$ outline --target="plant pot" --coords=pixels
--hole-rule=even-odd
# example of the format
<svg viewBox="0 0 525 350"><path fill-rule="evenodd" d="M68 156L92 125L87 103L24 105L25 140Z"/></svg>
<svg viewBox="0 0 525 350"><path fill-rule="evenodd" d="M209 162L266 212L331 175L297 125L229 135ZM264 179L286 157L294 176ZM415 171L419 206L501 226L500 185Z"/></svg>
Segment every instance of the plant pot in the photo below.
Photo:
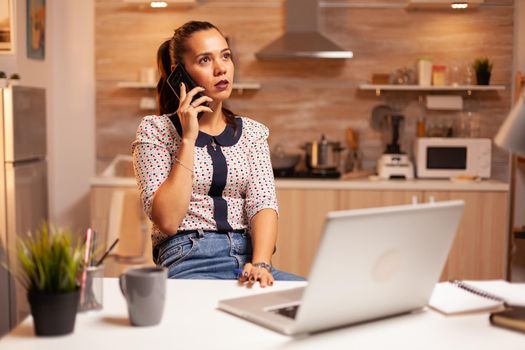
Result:
<svg viewBox="0 0 525 350"><path fill-rule="evenodd" d="M53 294L48 294L28 292L27 296L31 309L31 313L33 318L35 334L38 336L52 336L69 334L73 332L75 323L80 293L78 289L77 291L69 293Z"/></svg>
<svg viewBox="0 0 525 350"><path fill-rule="evenodd" d="M489 85L490 81L491 73L489 72L484 71L482 72L476 72L477 85Z"/></svg>

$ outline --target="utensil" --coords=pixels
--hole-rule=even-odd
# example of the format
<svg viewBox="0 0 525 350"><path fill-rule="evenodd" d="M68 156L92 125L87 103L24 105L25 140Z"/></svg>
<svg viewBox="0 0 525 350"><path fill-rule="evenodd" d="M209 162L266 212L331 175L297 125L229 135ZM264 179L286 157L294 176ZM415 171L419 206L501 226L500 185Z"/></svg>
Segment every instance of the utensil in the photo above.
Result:
<svg viewBox="0 0 525 350"><path fill-rule="evenodd" d="M349 148L346 159L345 166L345 172L357 172L361 171L362 158L361 154L358 149L358 137L352 128L347 128L346 133L346 140Z"/></svg>
<svg viewBox="0 0 525 350"><path fill-rule="evenodd" d="M301 148L306 151L306 164L309 170L318 171L336 170L339 164L340 151L344 149L339 142L332 142L327 140L323 133L319 141L307 142Z"/></svg>
<svg viewBox="0 0 525 350"><path fill-rule="evenodd" d="M352 128L347 128L346 135L347 144L351 150L356 151L358 148L358 137L356 133L354 132Z"/></svg>
<svg viewBox="0 0 525 350"><path fill-rule="evenodd" d="M300 159L300 154L289 154L285 152L283 147L281 144L277 144L274 148L270 155L271 158L272 168L276 170L285 169L292 169L296 166Z"/></svg>
<svg viewBox="0 0 525 350"><path fill-rule="evenodd" d="M108 249L104 252L102 256L95 265L97 267L101 265L105 259L113 249L115 247L119 240L119 238L116 238L115 240Z"/></svg>
<svg viewBox="0 0 525 350"><path fill-rule="evenodd" d="M371 114L370 125L374 130L383 131L387 124L387 119L388 115L392 114L392 108L387 105L377 105L372 109Z"/></svg>

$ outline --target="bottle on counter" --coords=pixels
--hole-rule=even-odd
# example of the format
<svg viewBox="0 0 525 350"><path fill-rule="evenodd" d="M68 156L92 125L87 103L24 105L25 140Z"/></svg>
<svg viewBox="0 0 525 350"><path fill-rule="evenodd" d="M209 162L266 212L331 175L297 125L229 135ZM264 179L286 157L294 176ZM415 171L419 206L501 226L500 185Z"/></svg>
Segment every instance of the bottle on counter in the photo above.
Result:
<svg viewBox="0 0 525 350"><path fill-rule="evenodd" d="M425 118L423 117L419 117L417 123L417 137L425 137L426 135L426 125Z"/></svg>
<svg viewBox="0 0 525 350"><path fill-rule="evenodd" d="M418 60L417 64L418 80L418 84L421 86L430 86L431 84L432 72L432 62L430 58L428 57L420 57Z"/></svg>
<svg viewBox="0 0 525 350"><path fill-rule="evenodd" d="M443 86L447 85L446 76L446 66L442 65L433 65L432 68L432 85L437 86Z"/></svg>
<svg viewBox="0 0 525 350"><path fill-rule="evenodd" d="M416 136L419 137L425 137L426 135L426 124L425 111L426 111L423 100L423 96L419 96L418 103L418 110L419 116L417 120L416 129Z"/></svg>

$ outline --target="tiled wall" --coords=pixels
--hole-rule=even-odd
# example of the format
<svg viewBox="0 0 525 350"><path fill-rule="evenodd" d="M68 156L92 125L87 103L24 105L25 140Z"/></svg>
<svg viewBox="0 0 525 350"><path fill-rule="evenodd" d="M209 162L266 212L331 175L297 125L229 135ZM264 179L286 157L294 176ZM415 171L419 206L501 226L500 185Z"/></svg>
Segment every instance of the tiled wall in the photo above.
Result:
<svg viewBox="0 0 525 350"><path fill-rule="evenodd" d="M406 11L403 0L379 1L328 0L320 2L320 28L323 33L341 46L354 52L354 59L341 61L319 60L294 60L258 61L253 54L281 34L284 26L284 10L282 0L200 0L198 7L155 10L117 0L96 0L97 154L97 167L99 172L115 154L129 153L136 128L144 115L153 113L139 109L139 101L142 96L154 96L154 90L117 88L117 81L138 80L141 67L155 66L156 49L162 40L171 36L173 29L189 20L206 20L215 24L230 38L235 55L237 80L259 81L262 86L260 90L233 94L227 105L234 111L262 122L270 128L270 147L280 142L291 152L301 152L300 144L319 138L322 132L330 139L345 142L345 128L351 127L359 133L366 167L372 168L383 149L381 133L369 127L370 113L375 104L407 101L405 129L403 135L404 149L410 150L418 114L417 101L420 92L392 96L387 100L376 97L373 92L358 90L358 85L371 79L372 73L389 73L400 67L412 67L417 57L430 56L436 64L465 66L479 56L488 56L495 61L491 84L506 84L507 90L495 92L478 92L467 98L479 120L481 137L493 137L509 109L512 76L513 0L488 0L477 10L460 13L445 11ZM459 124L464 113L427 112L427 121ZM506 179L507 155L495 149L493 159L493 172L496 178Z"/></svg>

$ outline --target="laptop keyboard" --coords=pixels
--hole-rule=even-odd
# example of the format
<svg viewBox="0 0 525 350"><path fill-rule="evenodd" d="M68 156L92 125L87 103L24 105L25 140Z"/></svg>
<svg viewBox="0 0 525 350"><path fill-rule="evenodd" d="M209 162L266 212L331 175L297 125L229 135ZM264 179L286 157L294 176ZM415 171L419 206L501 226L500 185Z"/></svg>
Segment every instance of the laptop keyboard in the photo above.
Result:
<svg viewBox="0 0 525 350"><path fill-rule="evenodd" d="M277 309L272 310L272 312L274 312L280 315L290 318L295 319L296 315L300 305L292 305L294 306L289 306Z"/></svg>

